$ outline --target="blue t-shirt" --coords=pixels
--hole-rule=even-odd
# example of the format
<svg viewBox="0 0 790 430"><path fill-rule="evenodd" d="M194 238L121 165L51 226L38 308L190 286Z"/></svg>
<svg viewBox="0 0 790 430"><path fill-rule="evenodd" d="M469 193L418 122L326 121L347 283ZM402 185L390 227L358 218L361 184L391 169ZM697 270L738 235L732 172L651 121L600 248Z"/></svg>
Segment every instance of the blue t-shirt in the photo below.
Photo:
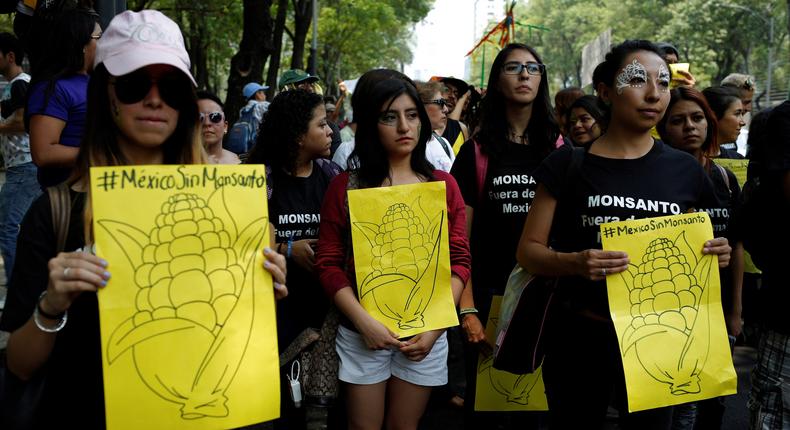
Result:
<svg viewBox="0 0 790 430"><path fill-rule="evenodd" d="M60 119L66 123L60 137L60 144L73 147L79 147L82 137L86 119L88 75L76 74L59 79L55 84L55 86L48 98L46 90L50 81L42 81L35 84L31 87L26 114L28 118L34 115L44 115ZM39 168L39 183L44 187L57 184L68 178L71 168Z"/></svg>

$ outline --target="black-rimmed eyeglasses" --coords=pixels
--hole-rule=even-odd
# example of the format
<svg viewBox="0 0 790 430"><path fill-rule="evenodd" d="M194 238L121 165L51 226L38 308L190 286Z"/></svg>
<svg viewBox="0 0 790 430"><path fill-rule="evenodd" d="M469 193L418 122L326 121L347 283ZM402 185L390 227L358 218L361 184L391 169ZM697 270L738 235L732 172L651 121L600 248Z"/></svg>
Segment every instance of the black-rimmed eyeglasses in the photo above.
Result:
<svg viewBox="0 0 790 430"><path fill-rule="evenodd" d="M544 74L546 69L544 64L533 62L522 63L516 62L506 62L503 67L503 72L506 74L516 75L521 74L525 69L529 75L534 75L536 76Z"/></svg>

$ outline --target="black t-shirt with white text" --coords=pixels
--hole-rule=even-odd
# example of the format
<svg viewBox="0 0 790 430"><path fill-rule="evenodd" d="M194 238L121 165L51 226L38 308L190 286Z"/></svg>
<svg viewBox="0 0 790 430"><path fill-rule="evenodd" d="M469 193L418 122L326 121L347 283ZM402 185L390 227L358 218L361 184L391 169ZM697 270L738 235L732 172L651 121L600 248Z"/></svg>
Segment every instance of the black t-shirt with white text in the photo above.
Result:
<svg viewBox="0 0 790 430"><path fill-rule="evenodd" d="M563 147L548 157L535 173L535 177L558 201L550 237L550 247L561 252L576 252L588 249L601 249L600 225L609 222L682 214L704 208L715 208L718 204L709 178L697 160L690 155L656 141L648 153L638 159L610 159L586 152L577 173L572 175L574 183L568 185L568 170L572 151ZM605 317L609 315L605 281L594 282L578 277L566 277L561 280L561 299L572 308L578 310L588 310Z"/></svg>
<svg viewBox="0 0 790 430"><path fill-rule="evenodd" d="M707 212L711 219L714 237L726 237L732 247L741 239L734 222L735 217L740 199L740 189L735 174L725 167L723 172L728 176L726 181L721 170L714 162L707 173L713 185L715 195L718 203L715 207L701 208ZM720 277L722 306L725 312L732 309L732 270L730 266L719 270Z"/></svg>
<svg viewBox="0 0 790 430"><path fill-rule="evenodd" d="M516 251L528 210L532 203L537 186L533 173L542 160L541 152L528 145L507 142L504 149L497 158L489 158L482 198L479 202L474 142L469 140L461 148L453 165L451 172L458 184L466 205L474 208L472 229L470 241L472 256L472 268L473 288L476 306L484 318L490 305L491 296L503 294L509 275L516 263L515 257Z"/></svg>
<svg viewBox="0 0 790 430"><path fill-rule="evenodd" d="M272 194L269 200L269 213L276 230L276 243L287 243L290 237L295 241L306 239L317 239L320 220L320 210L324 195L331 179L315 162L309 177L295 177L275 169L270 176ZM319 283L317 276L301 267L292 259L287 259L287 285L289 292L287 297L277 302L278 338L281 351L303 330L308 327L320 327L326 312L328 302ZM287 253L287 244L280 247L283 254Z"/></svg>

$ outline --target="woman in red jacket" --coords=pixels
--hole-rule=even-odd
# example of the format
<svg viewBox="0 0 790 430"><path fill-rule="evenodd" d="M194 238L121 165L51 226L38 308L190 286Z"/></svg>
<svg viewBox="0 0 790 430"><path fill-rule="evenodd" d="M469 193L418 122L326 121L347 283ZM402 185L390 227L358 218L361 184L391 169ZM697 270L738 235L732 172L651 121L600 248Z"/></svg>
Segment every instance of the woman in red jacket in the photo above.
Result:
<svg viewBox="0 0 790 430"><path fill-rule="evenodd" d="M425 159L425 146L431 135L430 121L414 86L402 79L386 79L375 84L362 102L364 109L354 109L358 122L355 152L360 168L334 178L327 191L322 209L316 266L322 286L342 313L341 325L338 330L336 349L340 358L339 379L346 383L349 429L381 429L386 419L386 428L415 429L426 407L432 387L447 384L447 342L443 329L425 332L408 339L399 339L362 307L357 297L350 243L350 233L346 193L350 180L354 188L374 188L441 180L446 183L452 280L451 285L456 304L470 271L470 254L465 232L464 203L455 180L448 174L434 169Z"/></svg>

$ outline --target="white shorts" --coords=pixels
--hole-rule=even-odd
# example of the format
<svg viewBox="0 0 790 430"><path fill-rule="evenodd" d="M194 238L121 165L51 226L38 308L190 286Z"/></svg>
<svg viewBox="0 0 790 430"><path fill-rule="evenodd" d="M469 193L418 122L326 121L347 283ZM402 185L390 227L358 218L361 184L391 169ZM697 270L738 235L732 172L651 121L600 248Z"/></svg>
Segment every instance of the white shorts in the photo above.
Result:
<svg viewBox="0 0 790 430"><path fill-rule="evenodd" d="M423 386L441 386L447 383L447 367L448 345L445 332L437 339L431 351L422 361L416 362L410 360L396 348L381 350L372 350L367 347L362 336L358 333L346 328L341 325L338 329L336 340L336 350L340 359L339 379L344 382L362 385L370 385L385 381L392 376L413 384Z"/></svg>

